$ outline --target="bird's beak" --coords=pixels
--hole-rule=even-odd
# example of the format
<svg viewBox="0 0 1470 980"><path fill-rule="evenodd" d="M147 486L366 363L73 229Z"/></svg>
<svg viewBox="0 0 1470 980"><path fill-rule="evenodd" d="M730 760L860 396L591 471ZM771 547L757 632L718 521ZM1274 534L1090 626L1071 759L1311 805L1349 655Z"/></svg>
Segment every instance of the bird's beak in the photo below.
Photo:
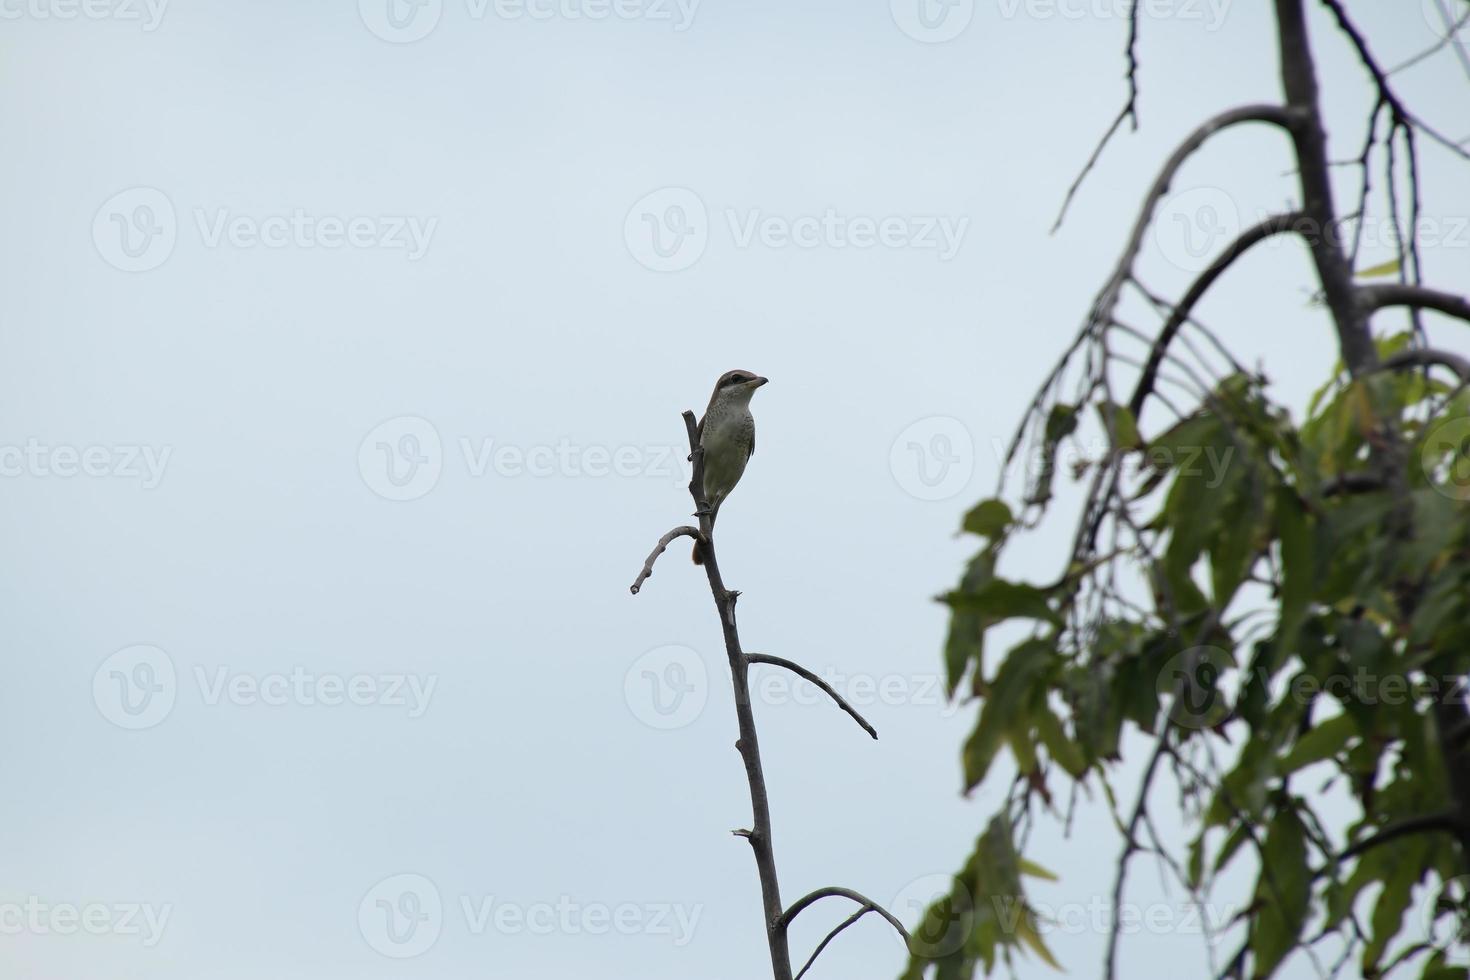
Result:
<svg viewBox="0 0 1470 980"><path fill-rule="evenodd" d="M759 387L768 383L769 379L765 377L757 377L752 383L754 387Z"/></svg>

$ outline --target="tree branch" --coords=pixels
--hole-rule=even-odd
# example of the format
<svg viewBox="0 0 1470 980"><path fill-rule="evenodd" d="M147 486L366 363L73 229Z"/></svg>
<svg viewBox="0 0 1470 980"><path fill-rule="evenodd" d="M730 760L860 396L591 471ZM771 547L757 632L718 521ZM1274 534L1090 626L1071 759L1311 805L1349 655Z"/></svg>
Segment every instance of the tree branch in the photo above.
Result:
<svg viewBox="0 0 1470 980"><path fill-rule="evenodd" d="M652 565L660 553L678 536L691 536L702 548L703 565L720 620L731 675L739 734L736 744L746 771L752 807L752 829L736 833L749 841L757 867L774 980L793 980L786 929L776 927L783 910L772 843L771 818L749 688L749 663L742 651L736 625L735 606L739 593L725 588L720 572L712 535L712 520L703 489L704 461L695 414L686 410L683 414L693 467L689 489L699 516L699 528L679 527L663 536L631 590L635 595L652 570Z"/></svg>
<svg viewBox="0 0 1470 980"><path fill-rule="evenodd" d="M773 927L784 934L797 915L815 902L826 897L844 897L872 909L887 920L908 943L910 939L908 932L899 920L876 902L853 890L841 887L830 886L815 890L797 901L777 918Z"/></svg>
<svg viewBox="0 0 1470 980"><path fill-rule="evenodd" d="M639 594L642 585L653 573L653 566L658 558L674 540L681 536L689 536L699 543L705 543L705 539L702 533L696 528L687 525L678 527L665 534L659 541L646 560L641 571L630 588L630 592L634 595Z"/></svg>
<svg viewBox="0 0 1470 980"><path fill-rule="evenodd" d="M1442 831L1450 833L1457 833L1461 830L1455 810L1448 810L1405 819L1388 826L1374 835L1344 849L1339 856L1339 861L1357 856L1373 848L1407 835L1429 831Z"/></svg>
<svg viewBox="0 0 1470 980"><path fill-rule="evenodd" d="M1151 391L1166 350L1176 334L1188 320L1193 308L1218 278L1249 249L1263 240L1294 230L1305 217L1299 212L1290 212L1270 217L1243 232L1196 278L1180 301L1173 309L1152 348L1146 365L1130 399L1129 406L1135 418L1139 417L1144 403Z"/></svg>
<svg viewBox="0 0 1470 980"><path fill-rule="evenodd" d="M1126 76L1128 83L1128 95L1125 103L1096 146L1082 169L1069 187L1050 233L1054 234L1061 226L1071 203L1081 186L1100 158L1104 150L1124 121L1131 121L1133 130L1138 130L1137 102L1139 90L1137 80L1139 64L1137 53L1139 18L1139 0L1133 0L1129 16L1129 33L1126 48L1128 66Z"/></svg>
<svg viewBox="0 0 1470 980"><path fill-rule="evenodd" d="M1179 145L1161 170L1147 194L1122 255L1112 275L1096 299L1089 321L1092 325L1105 324L1112 321L1122 287L1132 276L1132 267L1141 249L1156 206L1167 192L1174 178L1187 160L1212 136L1223 130L1243 123L1254 122L1270 123L1291 133L1300 113L1274 103L1238 107L1216 115L1197 128Z"/></svg>
<svg viewBox="0 0 1470 980"><path fill-rule="evenodd" d="M1416 348L1403 351L1388 358L1381 365L1381 370L1395 370L1407 367L1426 367L1438 365L1449 369L1456 373L1463 382L1470 383L1470 360L1453 353L1433 348Z"/></svg>
<svg viewBox="0 0 1470 980"><path fill-rule="evenodd" d="M759 653L749 653L744 656L748 663L767 664L786 668L818 687L830 696L841 709L847 713L875 740L878 738L875 728L869 723L834 689L815 673L787 659Z"/></svg>
<svg viewBox="0 0 1470 980"><path fill-rule="evenodd" d="M1388 307L1401 306L1433 310L1470 323L1470 302L1465 297L1424 287L1398 283L1358 287L1359 295L1368 309L1374 311Z"/></svg>
<svg viewBox="0 0 1470 980"><path fill-rule="evenodd" d="M841 932L856 922L869 912L878 911L877 906L866 904L833 929L818 945L805 963L796 974L795 980L800 980L814 963L820 954L836 937Z"/></svg>

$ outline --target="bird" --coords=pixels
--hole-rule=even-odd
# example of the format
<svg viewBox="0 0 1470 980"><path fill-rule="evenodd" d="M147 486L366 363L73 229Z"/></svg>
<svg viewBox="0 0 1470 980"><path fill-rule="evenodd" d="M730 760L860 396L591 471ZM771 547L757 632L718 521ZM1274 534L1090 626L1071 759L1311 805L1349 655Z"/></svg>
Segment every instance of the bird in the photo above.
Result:
<svg viewBox="0 0 1470 980"><path fill-rule="evenodd" d="M706 411L698 426L699 445L703 451L703 490L711 528L722 504L738 483L755 448L755 429L750 407L752 397L758 388L768 383L768 379L748 371L737 369L726 372L717 380ZM696 543L692 557L695 564L703 564L699 547Z"/></svg>

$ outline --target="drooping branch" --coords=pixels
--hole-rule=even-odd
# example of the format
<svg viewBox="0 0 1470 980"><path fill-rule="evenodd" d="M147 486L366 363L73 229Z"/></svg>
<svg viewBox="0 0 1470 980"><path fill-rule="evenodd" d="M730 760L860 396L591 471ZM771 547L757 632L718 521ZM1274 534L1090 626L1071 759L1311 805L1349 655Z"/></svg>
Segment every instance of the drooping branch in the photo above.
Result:
<svg viewBox="0 0 1470 980"><path fill-rule="evenodd" d="M1470 301L1465 297L1424 287L1397 283L1358 287L1360 295L1367 308L1373 311L1389 307L1404 306L1435 311L1470 323Z"/></svg>
<svg viewBox="0 0 1470 980"><path fill-rule="evenodd" d="M910 941L910 936L900 921L876 902L853 890L842 887L828 886L814 891L799 899L777 919L776 928L784 933L797 915L815 902L826 897L844 897L873 910L886 919L899 933L904 939L906 943Z"/></svg>
<svg viewBox="0 0 1470 980"><path fill-rule="evenodd" d="M1384 370L1396 370L1408 367L1422 367L1439 366L1447 368L1456 373L1462 382L1470 383L1470 360L1450 352L1433 348L1415 348L1400 352L1386 359L1380 367Z"/></svg>
<svg viewBox="0 0 1470 980"><path fill-rule="evenodd" d="M1241 233L1194 281L1171 313L1160 332L1130 399L1129 406L1135 418L1140 417L1144 402L1152 391L1154 381L1168 346L1188 319L1194 307L1218 278L1243 255L1261 241L1297 229L1304 216L1299 212L1290 212L1270 217Z"/></svg>
<svg viewBox="0 0 1470 980"><path fill-rule="evenodd" d="M706 540L701 532L696 528L687 525L678 527L665 534L659 541L646 560L641 571L630 588L630 592L635 596L639 593L643 583L653 574L653 567L655 562L672 542L680 536L689 536L697 542L702 543Z"/></svg>
<svg viewBox="0 0 1470 980"><path fill-rule="evenodd" d="M1245 123L1256 122L1269 123L1290 132L1299 117L1297 113L1283 106L1272 104L1258 104L1238 107L1216 115L1196 129L1178 146L1162 168L1146 195L1126 245L1113 273L1097 297L1089 320L1090 324L1103 324L1112 321L1123 285L1131 279L1133 266L1141 250L1156 207L1168 191L1175 177L1186 161L1210 138L1221 131Z"/></svg>
<svg viewBox="0 0 1470 980"><path fill-rule="evenodd" d="M745 658L751 664L765 664L782 667L789 670L815 685L831 697L839 708L850 715L875 741L878 736L875 728L858 712L829 684L813 672L787 659L759 653L748 653Z"/></svg>
<svg viewBox="0 0 1470 980"><path fill-rule="evenodd" d="M1344 849L1339 856L1339 860L1345 860L1407 835L1435 831L1455 833L1461 830L1455 810L1448 810L1405 819L1390 825L1374 835Z"/></svg>

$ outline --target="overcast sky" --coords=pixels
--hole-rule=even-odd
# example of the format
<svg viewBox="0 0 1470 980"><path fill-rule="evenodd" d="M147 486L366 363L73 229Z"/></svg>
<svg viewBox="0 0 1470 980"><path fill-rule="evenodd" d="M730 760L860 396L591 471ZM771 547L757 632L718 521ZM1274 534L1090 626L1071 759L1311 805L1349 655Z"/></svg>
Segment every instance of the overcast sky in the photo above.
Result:
<svg viewBox="0 0 1470 980"><path fill-rule="evenodd" d="M1067 185L1124 96L1122 0L987 0L921 8L909 0L426 0L253 0L0 0L1 153L0 564L8 637L0 696L0 963L6 976L140 980L529 977L748 980L768 973L750 849L728 833L750 819L718 626L704 582L676 546L636 599L627 587L659 534L688 518L681 409L702 409L716 376L738 366L771 378L755 399L759 449L720 522L721 558L748 649L797 658L844 690L881 733L874 743L835 708L761 667L757 706L785 896L842 883L890 904L909 923L1003 798L1004 774L962 800L958 754L976 707L946 705L938 689L945 614L930 598L954 582L973 544L952 537L964 510L994 487L1002 442L1115 260L1134 208L1171 145L1210 112L1278 96L1268 5L1199 0L1151 2L1141 28L1141 130L1114 143L1056 236L1047 233ZM1232 131L1183 171L1141 262L1150 286L1174 294L1231 231L1294 199L1283 142L1272 132ZM1284 244L1253 253L1201 310L1294 406L1328 371L1336 353L1299 249ZM1118 839L1104 811L1084 807L1069 839L1041 833L1030 853L1062 876L1031 896L1064 918L1047 940L1074 977L1095 974ZM1206 959L1198 921L1141 860L1127 902L1156 917L1122 945L1129 980L1199 974ZM1425 148L1430 277L1456 291L1470 281L1470 184L1444 153ZM1367 89L1347 46L1313 13L1336 158L1356 156ZM1449 53L1402 75L1402 92L1454 137L1470 135L1470 83ZM893 977L905 956L873 916L835 942L812 978ZM1437 40L1421 4L1359 4L1357 16L1389 65ZM1063 520L1018 553L1009 573L1036 580L1054 577ZM804 915L792 942L798 957L850 910L833 901ZM1370 221L1363 265L1389 257L1389 235ZM1436 325L1435 338L1465 353L1465 335ZM1020 977L1054 975L1026 959Z"/></svg>

